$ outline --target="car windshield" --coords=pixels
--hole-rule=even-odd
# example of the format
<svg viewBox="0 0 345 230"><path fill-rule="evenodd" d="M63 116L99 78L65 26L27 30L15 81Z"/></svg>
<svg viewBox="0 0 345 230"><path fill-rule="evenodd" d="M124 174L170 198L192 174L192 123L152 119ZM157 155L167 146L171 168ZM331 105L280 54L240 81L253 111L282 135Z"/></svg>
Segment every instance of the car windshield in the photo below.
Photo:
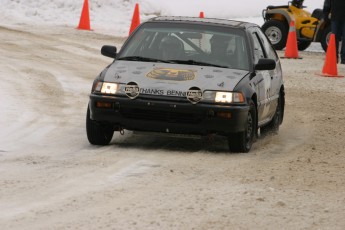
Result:
<svg viewBox="0 0 345 230"><path fill-rule="evenodd" d="M177 23L168 23L152 22L143 24L139 29L126 43L117 58L119 60L155 62L175 63L180 64L210 66L245 70L249 70L249 61L247 44L244 31L240 29L221 26L199 24Z"/></svg>

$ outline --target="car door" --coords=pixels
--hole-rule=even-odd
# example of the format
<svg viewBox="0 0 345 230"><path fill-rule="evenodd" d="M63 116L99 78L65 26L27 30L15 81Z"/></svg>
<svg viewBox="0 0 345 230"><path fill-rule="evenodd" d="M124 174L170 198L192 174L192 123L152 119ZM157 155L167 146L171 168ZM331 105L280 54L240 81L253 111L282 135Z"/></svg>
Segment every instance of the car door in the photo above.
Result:
<svg viewBox="0 0 345 230"><path fill-rule="evenodd" d="M270 94L269 96L271 100L271 104L275 104L276 103L279 96L280 88L281 83L282 85L282 80L281 75L282 77L282 71L279 58L276 52L269 41L264 33L258 28L256 28L258 34L262 42L264 50L266 55L265 56L276 61L276 68L273 70L267 72L270 74L271 80L271 87ZM275 111L275 106L272 106L273 114Z"/></svg>
<svg viewBox="0 0 345 230"><path fill-rule="evenodd" d="M259 125L270 119L271 111L271 100L270 96L271 94L272 80L269 71L265 70L256 71L255 77L253 79L253 83L257 94L258 106L258 119ZM258 63L259 59L266 58L266 53L264 48L263 43L256 29L252 29L251 35L253 40L254 64Z"/></svg>

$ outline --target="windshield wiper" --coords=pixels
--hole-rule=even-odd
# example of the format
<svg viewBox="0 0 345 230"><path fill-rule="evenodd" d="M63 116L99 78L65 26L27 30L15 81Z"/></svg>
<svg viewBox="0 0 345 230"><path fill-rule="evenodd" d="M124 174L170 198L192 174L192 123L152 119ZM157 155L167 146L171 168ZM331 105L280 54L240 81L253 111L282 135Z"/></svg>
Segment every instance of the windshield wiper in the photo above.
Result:
<svg viewBox="0 0 345 230"><path fill-rule="evenodd" d="M139 56L128 56L126 57L119 58L116 60L122 60L135 61L152 62L157 62L170 63L170 61L168 61L152 58L145 57Z"/></svg>
<svg viewBox="0 0 345 230"><path fill-rule="evenodd" d="M197 61L193 60L168 60L169 64L170 63L182 64L193 65L208 66L224 68L230 68L227 66L219 65L206 62Z"/></svg>
<svg viewBox="0 0 345 230"><path fill-rule="evenodd" d="M138 56L128 56L126 57L118 58L117 60L137 61L150 62L158 62L165 63L180 64L195 65L204 66L208 66L224 68L230 68L227 66L219 65L210 63L197 61L193 60L164 60L146 57Z"/></svg>

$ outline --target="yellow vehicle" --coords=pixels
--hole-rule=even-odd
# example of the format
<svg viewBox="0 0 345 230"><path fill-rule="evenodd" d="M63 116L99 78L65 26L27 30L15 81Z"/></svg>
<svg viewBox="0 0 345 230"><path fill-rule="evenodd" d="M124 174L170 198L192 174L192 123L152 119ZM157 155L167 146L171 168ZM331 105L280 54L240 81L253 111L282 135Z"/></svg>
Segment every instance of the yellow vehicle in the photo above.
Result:
<svg viewBox="0 0 345 230"><path fill-rule="evenodd" d="M265 22L261 28L270 40L276 50L281 50L285 48L289 29L290 22L293 20L295 21L296 34L298 42L298 49L302 51L308 48L311 42L320 42L324 50L326 51L331 31L330 23L323 20L323 14L322 9L315 9L312 14L305 10L303 4L304 0L294 0L288 2L288 5L276 6L269 6L263 10L263 17Z"/></svg>

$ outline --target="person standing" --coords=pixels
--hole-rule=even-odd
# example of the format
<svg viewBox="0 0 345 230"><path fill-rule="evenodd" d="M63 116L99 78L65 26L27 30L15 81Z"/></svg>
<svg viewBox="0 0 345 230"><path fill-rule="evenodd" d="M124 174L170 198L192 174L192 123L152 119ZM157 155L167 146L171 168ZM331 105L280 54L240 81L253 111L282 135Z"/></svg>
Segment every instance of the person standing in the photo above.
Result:
<svg viewBox="0 0 345 230"><path fill-rule="evenodd" d="M341 50L340 52L341 64L345 64L345 41L344 43L345 37L345 0L325 0L323 8L324 18L325 21L331 21L331 31L335 34L336 40L337 59L338 61L339 47L339 43L342 39L343 40Z"/></svg>

